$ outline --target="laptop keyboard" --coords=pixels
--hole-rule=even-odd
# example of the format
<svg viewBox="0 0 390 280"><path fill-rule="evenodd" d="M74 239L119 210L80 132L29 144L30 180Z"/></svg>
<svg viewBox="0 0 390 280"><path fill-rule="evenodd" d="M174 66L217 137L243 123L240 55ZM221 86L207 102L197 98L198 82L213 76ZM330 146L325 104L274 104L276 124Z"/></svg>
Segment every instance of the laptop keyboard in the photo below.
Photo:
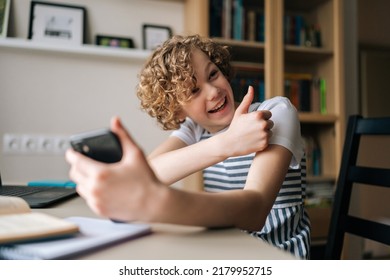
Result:
<svg viewBox="0 0 390 280"><path fill-rule="evenodd" d="M18 196L27 195L39 192L43 190L48 188L35 187L31 187L15 186L4 186L0 188L0 195L9 196Z"/></svg>

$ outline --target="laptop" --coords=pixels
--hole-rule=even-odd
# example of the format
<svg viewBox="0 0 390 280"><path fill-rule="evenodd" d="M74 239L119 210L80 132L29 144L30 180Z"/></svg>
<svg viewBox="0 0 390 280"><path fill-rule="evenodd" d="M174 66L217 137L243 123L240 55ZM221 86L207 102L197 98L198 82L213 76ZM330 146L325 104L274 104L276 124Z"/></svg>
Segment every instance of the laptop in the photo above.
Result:
<svg viewBox="0 0 390 280"><path fill-rule="evenodd" d="M70 188L62 187L38 186L16 185L2 185L1 176L0 174L0 195L5 196L14 196L19 197L23 199L28 203L31 208L44 208L60 202L71 198L77 196L77 193L74 187Z"/></svg>

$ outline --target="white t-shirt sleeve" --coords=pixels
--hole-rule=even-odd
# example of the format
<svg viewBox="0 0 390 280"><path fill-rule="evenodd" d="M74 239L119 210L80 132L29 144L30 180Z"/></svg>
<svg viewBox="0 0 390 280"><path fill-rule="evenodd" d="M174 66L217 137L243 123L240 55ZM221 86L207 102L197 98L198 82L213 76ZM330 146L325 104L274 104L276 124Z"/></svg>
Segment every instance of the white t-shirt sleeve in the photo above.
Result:
<svg viewBox="0 0 390 280"><path fill-rule="evenodd" d="M273 134L270 140L270 144L275 144L283 146L292 152L293 156L290 167L295 169L299 167L302 158L304 153L304 144L301 135L301 131L298 113L296 109L286 97L275 97L261 103L257 110L268 110L272 112L271 120L275 123L272 129Z"/></svg>
<svg viewBox="0 0 390 280"><path fill-rule="evenodd" d="M179 129L172 132L170 136L177 137L183 141L188 145L191 145L196 143L200 140L203 130L203 128L201 127L191 119L187 117L185 121L181 125Z"/></svg>

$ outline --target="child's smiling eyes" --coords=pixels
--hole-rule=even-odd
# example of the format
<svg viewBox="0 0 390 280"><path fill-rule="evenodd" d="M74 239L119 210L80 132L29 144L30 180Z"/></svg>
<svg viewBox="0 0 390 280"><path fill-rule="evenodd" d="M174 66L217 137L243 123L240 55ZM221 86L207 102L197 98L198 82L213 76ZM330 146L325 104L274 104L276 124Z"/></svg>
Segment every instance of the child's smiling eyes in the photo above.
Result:
<svg viewBox="0 0 390 280"><path fill-rule="evenodd" d="M217 77L219 72L220 72L218 68L217 69L213 69L211 70L209 75L208 80L211 81ZM200 88L198 87L196 87L191 90L192 95L193 94L196 94L200 92Z"/></svg>
<svg viewBox="0 0 390 280"><path fill-rule="evenodd" d="M219 71L220 70L214 69L216 70L212 70L209 76L209 79L211 79L217 75Z"/></svg>

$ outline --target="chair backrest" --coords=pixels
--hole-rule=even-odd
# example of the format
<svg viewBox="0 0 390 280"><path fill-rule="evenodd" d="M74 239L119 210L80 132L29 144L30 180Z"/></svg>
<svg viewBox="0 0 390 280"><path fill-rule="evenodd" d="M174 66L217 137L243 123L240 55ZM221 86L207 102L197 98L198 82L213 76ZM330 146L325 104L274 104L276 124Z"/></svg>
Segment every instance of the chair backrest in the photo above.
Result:
<svg viewBox="0 0 390 280"><path fill-rule="evenodd" d="M339 176L335 192L327 244L325 251L325 259L340 259L343 246L345 233L348 233L385 244L390 245L390 225L370 220L367 218L361 218L350 215L349 210L352 188L359 184L363 184L368 186L383 187L390 191L390 172L389 168L382 168L363 166L357 165L358 153L362 135L390 135L390 117L384 118L364 118L357 115L349 117ZM383 206L378 205L379 208Z"/></svg>

